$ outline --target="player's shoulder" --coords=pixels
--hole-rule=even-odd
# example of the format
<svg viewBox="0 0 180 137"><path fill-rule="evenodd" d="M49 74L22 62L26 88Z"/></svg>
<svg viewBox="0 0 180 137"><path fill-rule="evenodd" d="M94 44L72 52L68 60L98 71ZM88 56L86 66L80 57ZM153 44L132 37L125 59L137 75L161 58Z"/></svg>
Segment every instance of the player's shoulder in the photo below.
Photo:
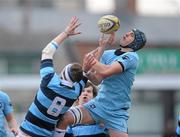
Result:
<svg viewBox="0 0 180 137"><path fill-rule="evenodd" d="M139 60L139 57L137 53L135 52L126 52L121 56L127 56L132 59L136 59Z"/></svg>
<svg viewBox="0 0 180 137"><path fill-rule="evenodd" d="M8 96L8 94L2 91L0 91L0 96Z"/></svg>
<svg viewBox="0 0 180 137"><path fill-rule="evenodd" d="M3 100L7 100L9 98L8 94L2 91L0 91L0 98Z"/></svg>
<svg viewBox="0 0 180 137"><path fill-rule="evenodd" d="M105 57L109 57L110 58L114 56L115 54L114 55L115 51L114 49L112 50L105 50L102 56Z"/></svg>

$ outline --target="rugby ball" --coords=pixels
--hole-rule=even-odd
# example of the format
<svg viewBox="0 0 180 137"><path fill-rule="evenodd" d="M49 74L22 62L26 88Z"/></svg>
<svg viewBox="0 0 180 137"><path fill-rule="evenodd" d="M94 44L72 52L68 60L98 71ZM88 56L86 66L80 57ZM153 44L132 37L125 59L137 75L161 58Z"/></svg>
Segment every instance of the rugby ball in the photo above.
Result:
<svg viewBox="0 0 180 137"><path fill-rule="evenodd" d="M98 23L98 27L100 32L105 34L109 34L113 32L118 30L120 26L120 22L119 18L113 15L106 15L104 16L103 16L99 19L97 25Z"/></svg>

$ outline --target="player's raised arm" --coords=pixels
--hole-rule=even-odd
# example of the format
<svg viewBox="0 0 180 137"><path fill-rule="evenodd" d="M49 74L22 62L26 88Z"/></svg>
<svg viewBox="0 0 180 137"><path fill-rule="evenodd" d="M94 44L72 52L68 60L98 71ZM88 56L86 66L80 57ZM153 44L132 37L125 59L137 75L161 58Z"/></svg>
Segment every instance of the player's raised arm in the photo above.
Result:
<svg viewBox="0 0 180 137"><path fill-rule="evenodd" d="M97 23L98 25L99 31L101 34L99 41L99 46L94 50L89 53L93 54L96 59L99 60L103 53L106 48L107 45L112 45L115 41L115 32L119 29L120 25L120 21L119 18L113 15L107 15L103 16L99 19ZM103 40L106 39L105 41ZM106 43L101 43L104 42Z"/></svg>
<svg viewBox="0 0 180 137"><path fill-rule="evenodd" d="M105 37L104 34L102 34L99 40L99 47L94 50L91 52L86 54L83 60L83 68L86 74L86 75L90 81L91 81L96 85L100 84L103 78L108 76L111 75L110 71L108 72L107 71L109 70L109 65L104 65L99 62L99 60L107 46L112 45L114 43L115 39L115 32L113 32L108 36L110 37ZM95 70L96 68L100 68L98 69L102 71L99 71ZM105 72L107 72L107 73L108 74L104 73ZM95 66L97 67L94 67Z"/></svg>
<svg viewBox="0 0 180 137"><path fill-rule="evenodd" d="M93 84L98 85L101 83L102 79L102 77L96 73L96 72L93 68L93 66L99 61L97 60L96 60L94 56L91 54L86 54L83 60L83 69L87 78L93 83Z"/></svg>
<svg viewBox="0 0 180 137"><path fill-rule="evenodd" d="M89 54L88 54L84 57L83 64L83 68L85 72L87 77L93 84L98 85L102 82L102 80L106 78L112 76L110 75L117 74L123 72L123 68L118 62L114 62L114 63L110 65L111 64L107 65L103 64L93 57L93 55Z"/></svg>
<svg viewBox="0 0 180 137"><path fill-rule="evenodd" d="M80 26L79 19L75 16L76 17L72 17L69 23L63 32L62 32L56 37L43 49L42 54L42 60L47 59L53 59L53 56L56 50L67 37L77 35L81 33L82 32L77 32L76 29L77 28Z"/></svg>
<svg viewBox="0 0 180 137"><path fill-rule="evenodd" d="M91 54L98 60L99 60L105 50L107 46L112 45L115 41L115 32L113 32L107 37L106 38L105 34L101 33L99 40L99 46L94 50L87 54Z"/></svg>

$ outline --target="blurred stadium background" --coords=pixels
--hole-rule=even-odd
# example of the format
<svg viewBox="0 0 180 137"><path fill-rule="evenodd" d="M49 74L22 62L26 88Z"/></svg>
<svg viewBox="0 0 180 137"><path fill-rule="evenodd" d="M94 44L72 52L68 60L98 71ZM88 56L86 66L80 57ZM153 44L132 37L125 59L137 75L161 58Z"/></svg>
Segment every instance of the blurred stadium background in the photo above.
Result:
<svg viewBox="0 0 180 137"><path fill-rule="evenodd" d="M74 38L68 39L55 55L55 65L57 72L68 63L76 61L81 62L84 54L89 51L97 47L97 43L99 35L97 24L98 19L103 15L108 14L113 14L119 17L121 22L121 26L117 37L119 37L124 33L132 28L138 28L142 30L146 33L148 40L146 48L139 52L140 58L140 67L134 84L132 97L133 105L130 111L129 130L129 137L169 137L173 136L177 122L177 118L180 113L180 0L115 0L0 0L0 85L0 89L8 93L10 96L14 105L16 117L20 123L38 88L40 80L39 73L39 68L41 52L45 45L60 32L62 31L72 16L78 16L83 24L80 28L82 35Z"/></svg>

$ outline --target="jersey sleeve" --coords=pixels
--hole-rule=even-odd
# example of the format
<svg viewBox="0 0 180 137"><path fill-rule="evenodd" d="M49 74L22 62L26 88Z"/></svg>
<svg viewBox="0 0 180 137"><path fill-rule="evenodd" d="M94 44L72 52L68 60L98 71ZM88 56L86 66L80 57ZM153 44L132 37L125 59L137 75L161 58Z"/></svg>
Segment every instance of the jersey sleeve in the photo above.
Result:
<svg viewBox="0 0 180 137"><path fill-rule="evenodd" d="M131 68L136 68L138 64L138 58L134 55L130 54L126 53L128 54L123 54L122 56L118 56L120 57L115 61L118 61L121 65L123 67L123 71L124 71Z"/></svg>
<svg viewBox="0 0 180 137"><path fill-rule="evenodd" d="M50 42L43 50L42 53L42 57L40 69L40 74L41 78L48 74L53 73L54 73L53 62L53 58L54 54L58 47L58 44L55 42L54 41Z"/></svg>
<svg viewBox="0 0 180 137"><path fill-rule="evenodd" d="M42 60L41 63L40 70L40 74L41 78L42 78L47 75L51 73L54 73L53 62L53 60L51 59L44 59L46 60Z"/></svg>
<svg viewBox="0 0 180 137"><path fill-rule="evenodd" d="M6 94L5 93L3 98L4 102L4 114L5 116L13 112L13 107L10 99L8 95Z"/></svg>

